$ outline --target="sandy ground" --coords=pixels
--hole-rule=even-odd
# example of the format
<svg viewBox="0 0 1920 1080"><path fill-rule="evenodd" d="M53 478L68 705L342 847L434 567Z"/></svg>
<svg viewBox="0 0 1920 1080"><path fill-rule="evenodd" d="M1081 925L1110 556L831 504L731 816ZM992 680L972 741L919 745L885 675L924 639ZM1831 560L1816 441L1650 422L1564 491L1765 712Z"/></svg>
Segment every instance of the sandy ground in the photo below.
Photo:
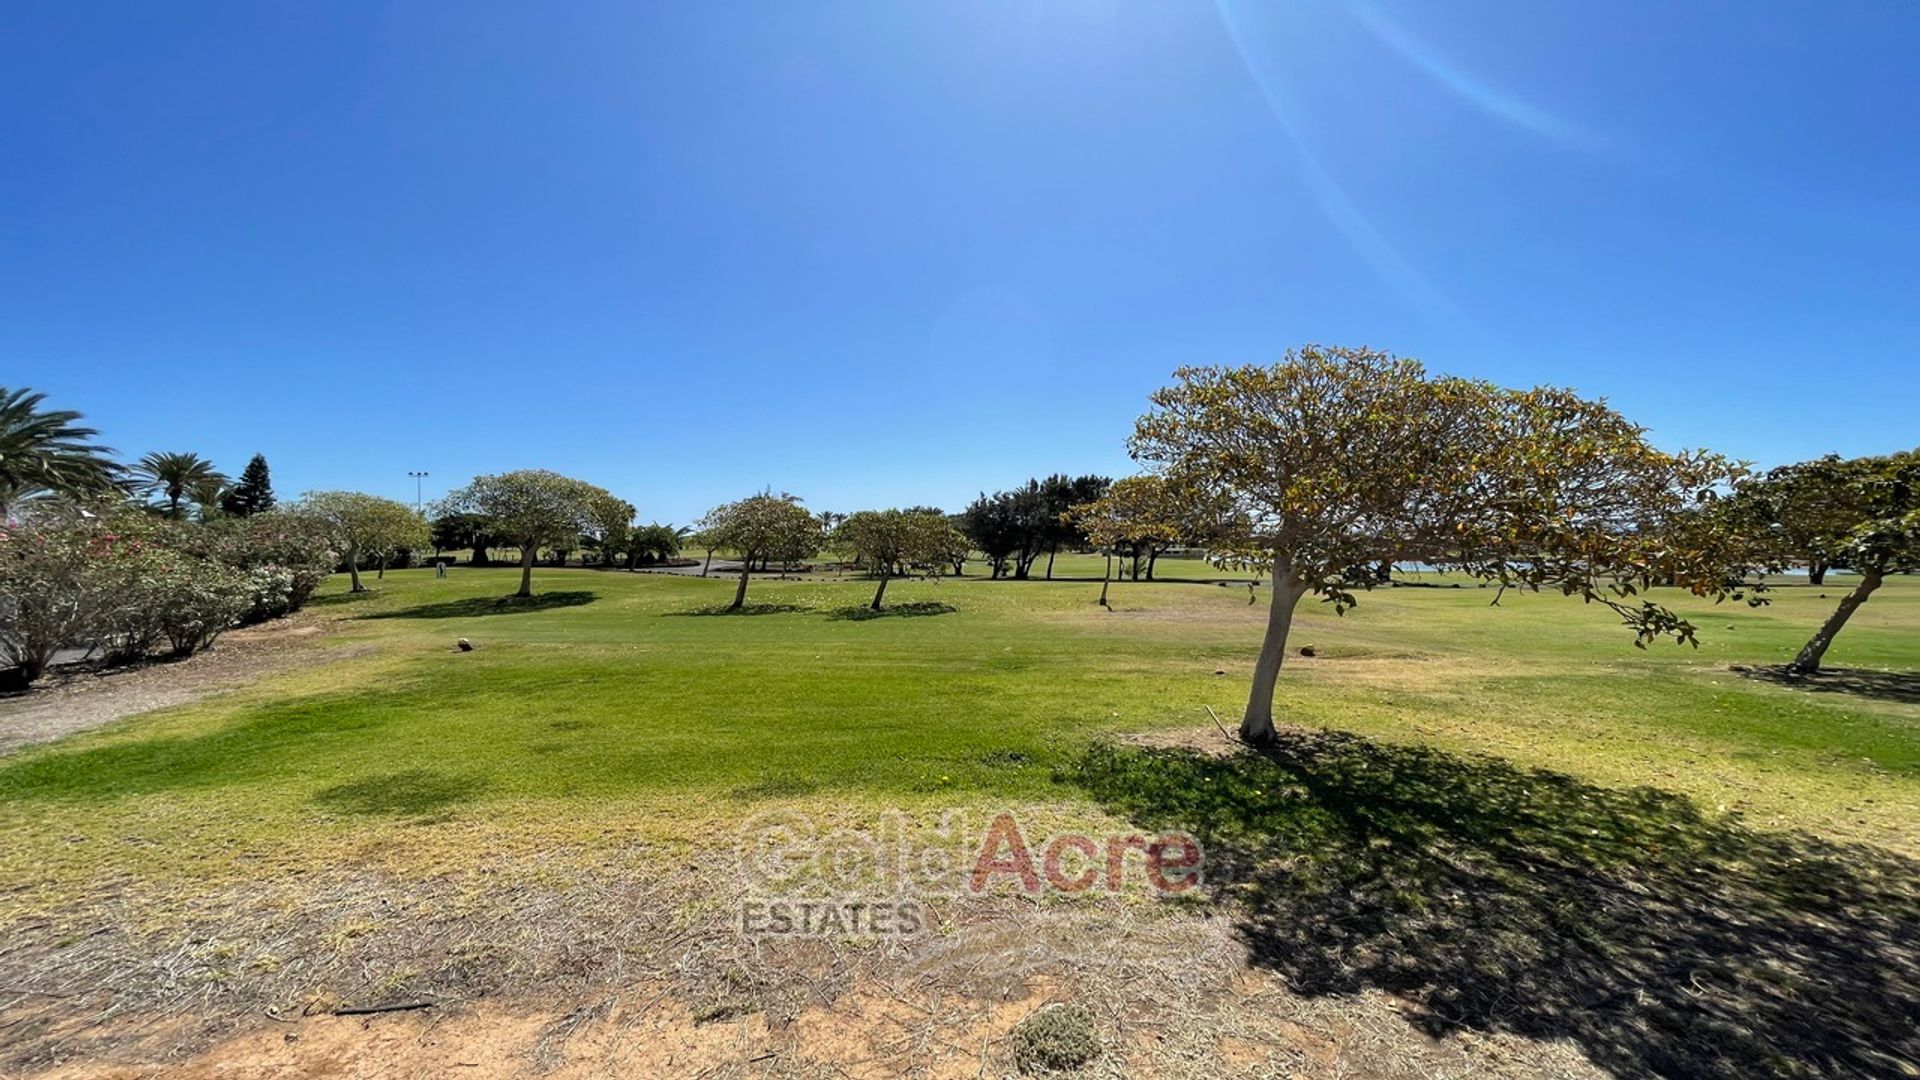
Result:
<svg viewBox="0 0 1920 1080"><path fill-rule="evenodd" d="M99 672L56 674L29 691L0 698L0 754L99 727L148 711L185 704L215 693L244 686L265 674L357 655L361 652L317 649L324 628L319 615L304 613L223 634L211 649L186 659Z"/></svg>

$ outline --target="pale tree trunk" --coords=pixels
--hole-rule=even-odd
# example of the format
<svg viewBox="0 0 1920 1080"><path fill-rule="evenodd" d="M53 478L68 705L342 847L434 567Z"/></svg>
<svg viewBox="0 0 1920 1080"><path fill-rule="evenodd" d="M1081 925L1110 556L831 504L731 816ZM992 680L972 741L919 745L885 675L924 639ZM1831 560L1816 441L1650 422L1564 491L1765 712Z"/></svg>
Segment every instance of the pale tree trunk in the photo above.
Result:
<svg viewBox="0 0 1920 1080"><path fill-rule="evenodd" d="M1861 583L1840 602L1839 606L1810 641L1806 644L1787 670L1800 675L1812 674L1818 671L1823 658L1834 638L1853 614L1883 582L1883 573L1877 569L1863 571Z"/></svg>
<svg viewBox="0 0 1920 1080"><path fill-rule="evenodd" d="M532 597L531 576L537 553L537 545L525 545L522 550L521 559L522 579L518 590L515 595L519 597Z"/></svg>
<svg viewBox="0 0 1920 1080"><path fill-rule="evenodd" d="M1281 667L1295 609L1306 588L1285 559L1276 561L1273 583L1273 594L1265 636L1257 659L1252 687L1240 730L1241 739L1253 745L1265 745L1273 742L1275 731L1272 716L1273 697Z"/></svg>
<svg viewBox="0 0 1920 1080"><path fill-rule="evenodd" d="M890 578L884 564L880 571L880 578L878 587L870 606L871 610L876 611L882 610L882 600Z"/></svg>
<svg viewBox="0 0 1920 1080"><path fill-rule="evenodd" d="M736 594L729 610L738 610L743 608L748 588L750 574L753 561L749 556L742 559L740 574Z"/></svg>
<svg viewBox="0 0 1920 1080"><path fill-rule="evenodd" d="M1102 588L1098 602L1099 606L1111 609L1108 600L1108 594L1112 576L1112 570L1113 556L1110 550L1105 554L1105 565Z"/></svg>
<svg viewBox="0 0 1920 1080"><path fill-rule="evenodd" d="M350 582L350 592L357 593L367 591L361 581L358 570L358 556L357 545L349 545L346 557L349 566Z"/></svg>
<svg viewBox="0 0 1920 1080"><path fill-rule="evenodd" d="M707 577L710 569L713 556L713 549L707 549L705 560L700 577Z"/></svg>

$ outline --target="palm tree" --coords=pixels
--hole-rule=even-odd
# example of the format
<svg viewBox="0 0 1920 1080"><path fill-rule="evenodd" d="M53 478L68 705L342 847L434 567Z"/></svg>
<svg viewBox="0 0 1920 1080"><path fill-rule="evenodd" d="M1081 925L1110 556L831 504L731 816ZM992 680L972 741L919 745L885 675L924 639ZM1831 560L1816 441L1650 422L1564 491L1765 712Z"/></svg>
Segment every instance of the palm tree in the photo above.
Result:
<svg viewBox="0 0 1920 1080"><path fill-rule="evenodd" d="M195 505L199 520L205 522L226 516L223 506L233 489L224 476L213 474L195 483L188 496Z"/></svg>
<svg viewBox="0 0 1920 1080"><path fill-rule="evenodd" d="M178 452L154 452L146 455L134 467L134 472L139 479L141 490L162 494L166 501L165 514L170 518L179 519L182 499L202 485L212 482L224 483L226 478L216 470L211 462L194 453Z"/></svg>
<svg viewBox="0 0 1920 1080"><path fill-rule="evenodd" d="M21 501L47 494L81 496L104 493L117 489L122 469L110 459L111 449L93 443L98 433L93 429L76 425L82 414L68 410L41 410L44 394L0 387L0 521Z"/></svg>

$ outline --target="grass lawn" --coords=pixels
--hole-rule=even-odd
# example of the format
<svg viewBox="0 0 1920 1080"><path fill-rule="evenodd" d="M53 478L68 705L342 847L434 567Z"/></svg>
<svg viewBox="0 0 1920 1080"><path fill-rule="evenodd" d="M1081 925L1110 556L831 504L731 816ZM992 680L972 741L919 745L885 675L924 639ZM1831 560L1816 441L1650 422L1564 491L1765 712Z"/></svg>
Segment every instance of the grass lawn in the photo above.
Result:
<svg viewBox="0 0 1920 1080"><path fill-rule="evenodd" d="M897 581L888 592L891 614L863 619L864 581L756 581L749 614L714 614L730 597L730 581L576 570L540 570L533 605L494 602L515 587L515 570L456 570L440 581L427 571L391 573L360 597L334 581L315 602L338 621L328 647L377 646L367 654L0 760L0 828L13 881L111 870L202 875L337 857L348 847L459 857L475 826L549 839L551 828L585 839L600 830L694 839L754 804L782 800L830 806L1078 802L1052 775L1096 734L1209 725L1205 705L1231 724L1239 710L1264 611L1240 585L1117 583L1114 613L1099 611L1085 582ZM1293 637L1318 655L1290 658L1279 695L1288 720L1560 769L1606 786L1652 785L1749 818L1912 852L1920 845L1920 709L1906 696L1806 692L1734 675L1727 666L1785 661L1846 586L1782 586L1768 607L1685 605L1701 625L1702 647L1636 650L1606 612L1557 597L1509 595L1491 610L1489 590L1444 587L1377 590L1343 618L1308 603ZM1920 582L1898 578L1879 593L1840 638L1829 665L1910 672L1920 668ZM1055 573L1086 571L1079 558L1062 560Z"/></svg>
<svg viewBox="0 0 1920 1080"><path fill-rule="evenodd" d="M694 866L731 846L740 819L767 809L799 810L825 823L868 824L883 810L1019 809L1035 823L1186 828L1204 840L1233 893L1240 942L1298 991L1339 995L1380 988L1429 1009L1433 1031L1459 1024L1577 1046L1591 1061L1627 1070L1792 1076L1806 1062L1858 1070L1903 1027L1868 1001L1910 1008L1920 828L1920 580L1894 579L1861 610L1827 658L1852 674L1805 689L1731 671L1788 660L1849 585L1782 585L1766 608L1673 601L1699 623L1702 646L1637 649L1607 611L1558 597L1506 595L1432 576L1370 594L1344 618L1309 602L1298 620L1278 701L1286 723L1358 736L1294 742L1280 760L1103 746L1102 735L1148 733L1173 746L1238 715L1265 613L1266 594L1235 582L1115 583L1111 613L1093 605L1098 581L895 581L886 615L867 617L872 584L856 579L755 580L747 613L721 614L732 580L540 568L534 602L510 602L516 569L393 572L356 597L337 579L316 599L336 661L271 675L231 692L0 758L0 927L72 971L94 925L140 919L203 969L210 996L246 977L323 978L285 965L384 923L400 938L429 923L470 936L471 878L512 860L511 903L542 873L570 906L588 906L570 873L632 863ZM242 946L217 940L233 897L252 891L286 912L327 911L318 944L265 941L286 921L259 923ZM679 925L728 898L710 881L706 898L662 901L622 933ZM383 976L394 987L470 970L467 954L448 953ZM89 960L121 983L158 968L147 951ZM489 926L540 927L542 946L580 939L512 910ZM349 869L387 884L316 898ZM1702 1004L1699 981L1757 989ZM1097 575L1098 560L1063 557L1056 575ZM1164 561L1163 578L1205 577L1199 563ZM1695 1037L1706 1021L1767 1037Z"/></svg>

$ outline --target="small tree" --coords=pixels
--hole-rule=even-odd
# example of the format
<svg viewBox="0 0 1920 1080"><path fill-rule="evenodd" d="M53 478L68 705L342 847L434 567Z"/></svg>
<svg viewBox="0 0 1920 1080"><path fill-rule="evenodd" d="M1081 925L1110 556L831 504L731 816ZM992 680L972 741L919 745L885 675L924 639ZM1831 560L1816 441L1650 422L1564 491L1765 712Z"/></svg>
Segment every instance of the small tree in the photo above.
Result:
<svg viewBox="0 0 1920 1080"><path fill-rule="evenodd" d="M348 566L352 593L366 592L358 573L361 557L376 556L382 563L396 551L416 549L429 543L429 531L425 521L411 507L397 501L356 492L336 491L308 492L294 508L297 513L321 523Z"/></svg>
<svg viewBox="0 0 1920 1080"><path fill-rule="evenodd" d="M1107 607L1114 555L1123 548L1135 553L1135 580L1138 576L1139 551L1154 551L1196 531L1193 523L1203 504L1197 494L1180 492L1164 477L1150 474L1117 480L1096 500L1076 506L1069 513L1076 526L1106 555L1106 566L1099 604Z"/></svg>
<svg viewBox="0 0 1920 1080"><path fill-rule="evenodd" d="M443 512L436 515L430 523L431 542L436 552L468 548L472 550L471 561L472 566L487 566L491 562L487 550L496 544L492 523L480 514Z"/></svg>
<svg viewBox="0 0 1920 1080"><path fill-rule="evenodd" d="M1808 559L1813 565L1847 567L1860 575L1859 581L1788 667L1795 674L1817 673L1828 648L1850 618L1884 582L1886 575L1920 569L1920 450L1884 456L1849 459L1830 457L1774 470L1741 490L1739 499L1768 530L1776 551L1788 557Z"/></svg>
<svg viewBox="0 0 1920 1080"><path fill-rule="evenodd" d="M586 533L600 553L602 565L612 566L616 553L627 548L633 531L632 526L636 511L632 504L609 494L594 497L591 503L591 520Z"/></svg>
<svg viewBox="0 0 1920 1080"><path fill-rule="evenodd" d="M181 503L201 485L210 482L224 482L225 478L209 461L192 452L156 452L147 454L134 467L133 471L142 490L160 495L164 501L163 511L168 518L178 520L181 516Z"/></svg>
<svg viewBox="0 0 1920 1080"><path fill-rule="evenodd" d="M762 493L714 508L701 522L701 531L714 547L730 549L740 557L741 565L737 591L729 610L738 610L744 606L751 570L756 560L774 558L801 560L818 551L823 539L819 521L801 505L798 498L785 494Z"/></svg>
<svg viewBox="0 0 1920 1080"><path fill-rule="evenodd" d="M885 590L896 569L917 563L942 566L952 559L955 548L964 551L966 542L940 512L886 510L857 512L842 519L834 534L836 542L868 561L880 581L869 608L881 611Z"/></svg>
<svg viewBox="0 0 1920 1080"><path fill-rule="evenodd" d="M220 508L230 517L246 517L272 509L276 502L272 489L268 464L263 455L255 453L249 461L237 483L227 491Z"/></svg>
<svg viewBox="0 0 1920 1080"><path fill-rule="evenodd" d="M1692 642L1693 627L1658 604L1630 601L1647 584L1667 577L1701 595L1725 596L1730 582L1711 545L1669 544L1678 526L1698 523L1694 509L1742 473L1716 456L1702 453L1665 454L1646 443L1643 431L1607 407L1559 389L1507 390L1480 381L1428 376L1419 363L1370 350L1308 346L1271 367L1181 369L1177 384L1156 392L1129 445L1135 457L1158 466L1179 489L1222 501L1235 528L1215 543L1218 556L1271 571L1274 595L1240 734L1252 743L1273 739L1272 700L1295 607L1305 594L1320 595L1342 613L1374 582L1380 561L1414 560L1455 568L1505 587L1550 588L1613 608L1636 633L1636 645L1666 635Z"/></svg>
<svg viewBox="0 0 1920 1080"><path fill-rule="evenodd" d="M468 485L451 493L438 505L443 512L477 514L487 519L503 540L520 545L522 578L516 597L531 597L532 568L541 545L570 546L593 522L595 500L613 496L600 487L546 470L522 470L503 474L478 476Z"/></svg>
<svg viewBox="0 0 1920 1080"><path fill-rule="evenodd" d="M990 577L997 578L1005 574L1009 559L1021 550L1021 543L1026 534L1026 526L1017 497L1004 491L990 495L983 493L961 513L961 529L971 542L986 558L990 567Z"/></svg>

